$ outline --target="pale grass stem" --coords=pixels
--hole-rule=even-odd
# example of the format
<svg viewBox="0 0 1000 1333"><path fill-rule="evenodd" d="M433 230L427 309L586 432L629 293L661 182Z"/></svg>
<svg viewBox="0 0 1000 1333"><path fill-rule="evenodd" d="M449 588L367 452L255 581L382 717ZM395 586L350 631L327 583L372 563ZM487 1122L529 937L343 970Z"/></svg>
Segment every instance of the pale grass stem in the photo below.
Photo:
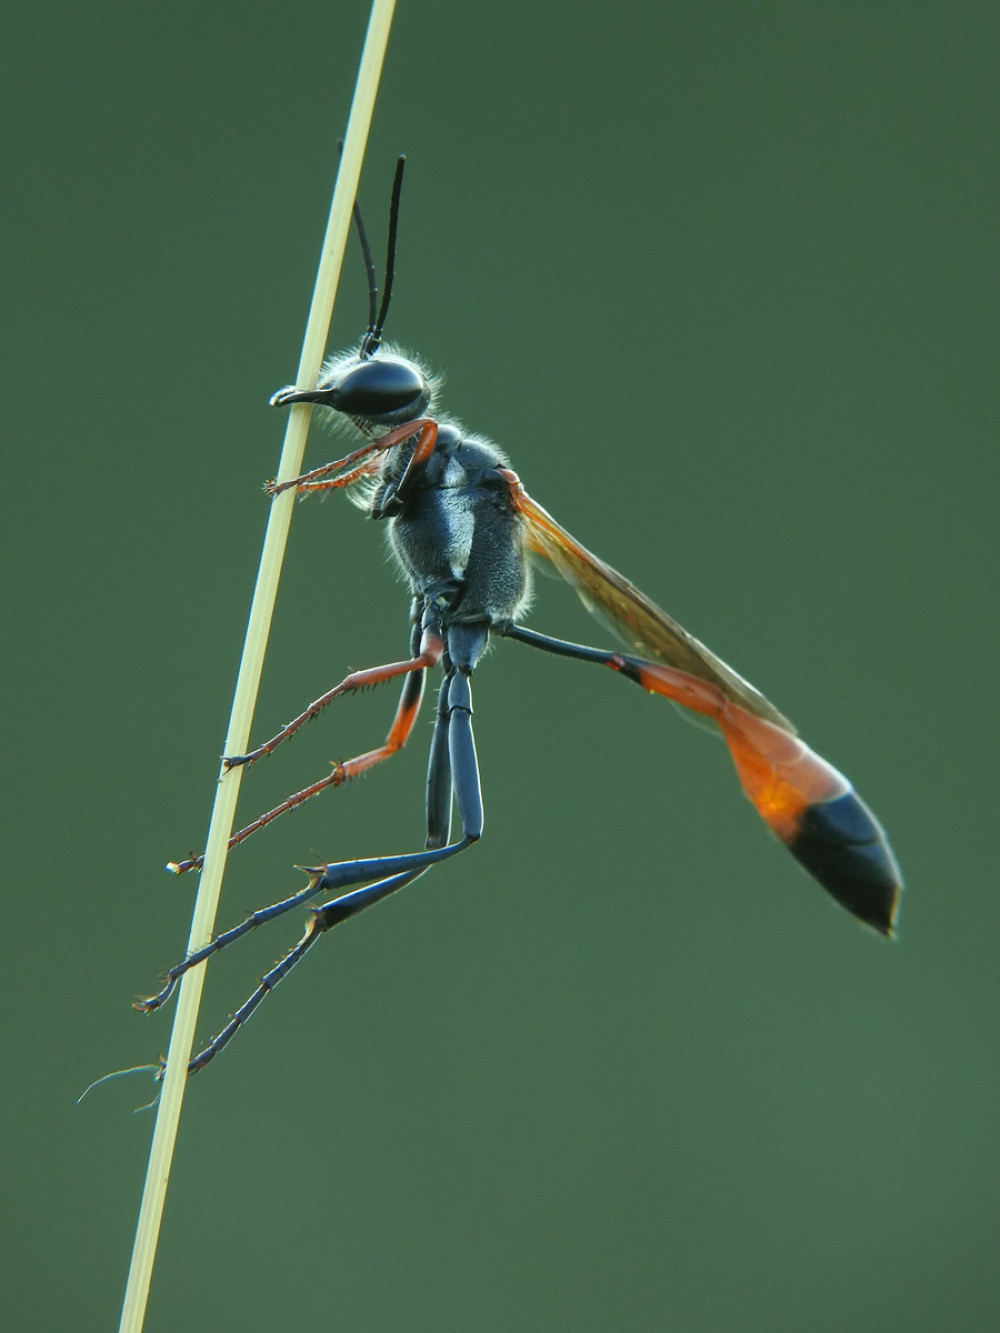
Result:
<svg viewBox="0 0 1000 1333"><path fill-rule="evenodd" d="M295 384L310 388L315 385L324 352L394 7L396 0L373 1ZM120 1324L120 1333L139 1333L143 1325L159 1231L203 985L205 968L197 966L183 976L175 1011ZM250 728L295 496L288 490L272 501L223 753L244 753L248 746ZM220 772L188 943L189 953L205 945L212 935L243 766ZM290 410L277 476L280 481L300 474L311 410L303 404ZM313 140L316 127L308 126L302 131Z"/></svg>

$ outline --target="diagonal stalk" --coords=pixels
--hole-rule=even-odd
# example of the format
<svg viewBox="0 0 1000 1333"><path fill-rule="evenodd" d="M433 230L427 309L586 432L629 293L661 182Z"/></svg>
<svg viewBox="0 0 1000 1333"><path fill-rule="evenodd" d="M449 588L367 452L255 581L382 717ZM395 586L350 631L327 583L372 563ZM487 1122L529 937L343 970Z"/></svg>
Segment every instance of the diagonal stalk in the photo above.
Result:
<svg viewBox="0 0 1000 1333"><path fill-rule="evenodd" d="M297 384L311 388L316 383L326 341L394 8L395 0L373 1L298 369ZM203 984L205 968L197 967L184 976L175 1013L121 1317L120 1333L138 1333L142 1329ZM223 754L240 754L246 751L295 494L289 490L272 501ZM211 939L243 769L239 767L220 772L206 845L205 864L193 913L187 952L201 948ZM296 476L301 470L310 415L308 404L290 410L277 477L279 481Z"/></svg>

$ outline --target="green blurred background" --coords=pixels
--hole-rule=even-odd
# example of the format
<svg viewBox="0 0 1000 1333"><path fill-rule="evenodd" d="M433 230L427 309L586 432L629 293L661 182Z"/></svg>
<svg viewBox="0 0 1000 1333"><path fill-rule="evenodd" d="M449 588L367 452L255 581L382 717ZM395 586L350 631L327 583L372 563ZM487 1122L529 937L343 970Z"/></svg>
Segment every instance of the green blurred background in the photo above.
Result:
<svg viewBox="0 0 1000 1333"><path fill-rule="evenodd" d="M996 707L976 676L998 659L993 552L996 464L998 10L994 4L428 4L400 5L361 193L379 254L395 153L410 154L390 334L448 373L445 408L503 444L534 496L770 695L862 790L888 827L908 880L899 944L885 945L833 906L759 826L719 745L612 675L501 643L477 675L477 726L488 830L481 847L325 941L187 1097L146 1328L420 1330L994 1330L998 1325ZM116 1326L153 1118L130 1113L152 1090L136 1077L73 1101L89 1080L165 1049L171 1014L141 1019L128 1007L184 949L195 883L164 876L162 862L202 844L220 752L283 425L266 398L293 375L366 15L363 4L133 5L25 7L8 27L5 314L6 750L4 1321L9 1328L101 1330ZM253 735L261 738L346 671L403 654L407 606L375 527L338 499L298 508ZM298 887L294 863L419 847L427 725L401 758L350 788L325 796L233 855L220 923ZM243 782L247 818L385 734L395 691L349 700ZM207 1038L301 928L288 919L213 963L198 1033ZM532 625L607 644L561 584L543 582ZM364 276L352 244L330 345L356 342L365 320ZM314 432L311 465L338 451Z"/></svg>

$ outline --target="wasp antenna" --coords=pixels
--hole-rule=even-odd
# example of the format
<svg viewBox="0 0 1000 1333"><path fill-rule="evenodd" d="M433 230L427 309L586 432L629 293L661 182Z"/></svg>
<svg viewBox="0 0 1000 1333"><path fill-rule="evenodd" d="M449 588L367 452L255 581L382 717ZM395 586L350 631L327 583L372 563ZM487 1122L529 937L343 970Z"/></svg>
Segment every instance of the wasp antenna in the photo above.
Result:
<svg viewBox="0 0 1000 1333"><path fill-rule="evenodd" d="M375 269L370 246L359 205L356 200L353 207L353 216L361 248L367 276L369 304L368 326L362 341L361 353L362 359L366 359L376 347L369 349L370 340L375 336L376 322L376 313L378 293Z"/></svg>
<svg viewBox="0 0 1000 1333"><path fill-rule="evenodd" d="M378 314L362 345L361 358L366 359L380 347L382 333L390 302L393 284L401 188L406 156L400 155L397 161L391 197L385 279Z"/></svg>

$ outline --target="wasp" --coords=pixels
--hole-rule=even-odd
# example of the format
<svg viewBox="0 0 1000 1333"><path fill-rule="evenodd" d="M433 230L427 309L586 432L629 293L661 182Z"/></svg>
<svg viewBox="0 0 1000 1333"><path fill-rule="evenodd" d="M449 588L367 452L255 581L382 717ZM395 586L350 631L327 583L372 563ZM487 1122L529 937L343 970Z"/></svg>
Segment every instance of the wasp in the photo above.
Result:
<svg viewBox="0 0 1000 1333"><path fill-rule="evenodd" d="M231 847L328 786L338 786L395 754L413 733L429 671L441 671L426 782L426 839L422 850L308 867L306 888L252 914L168 971L163 989L135 1006L148 1012L164 1004L182 975L251 930L323 894L333 895L312 910L303 937L269 972L221 1032L189 1062L189 1073L201 1069L222 1050L264 999L323 934L478 843L483 831L483 802L473 727L472 679L492 635L564 658L599 665L709 722L725 739L743 791L771 831L829 894L858 919L886 936L893 934L903 882L883 828L846 778L800 739L794 726L765 697L624 577L577 541L527 492L501 449L438 411L439 383L417 360L381 341L393 283L403 163L399 158L392 192L387 263L380 303L370 249L357 205L355 219L368 275L369 322L359 348L328 359L314 389L285 388L272 395L272 405L312 404L351 423L365 442L345 457L267 489L273 496L293 487L302 495L343 489L387 530L388 543L410 589L409 657L348 675L254 752L226 759L226 765L252 764L271 752L340 695L395 679L403 681L399 702L387 737L378 748L334 764L330 774L290 797L233 836ZM627 651L591 647L552 637L526 626L532 560L546 561L576 590L587 607L616 631ZM169 866L179 872L200 865L198 857Z"/></svg>

